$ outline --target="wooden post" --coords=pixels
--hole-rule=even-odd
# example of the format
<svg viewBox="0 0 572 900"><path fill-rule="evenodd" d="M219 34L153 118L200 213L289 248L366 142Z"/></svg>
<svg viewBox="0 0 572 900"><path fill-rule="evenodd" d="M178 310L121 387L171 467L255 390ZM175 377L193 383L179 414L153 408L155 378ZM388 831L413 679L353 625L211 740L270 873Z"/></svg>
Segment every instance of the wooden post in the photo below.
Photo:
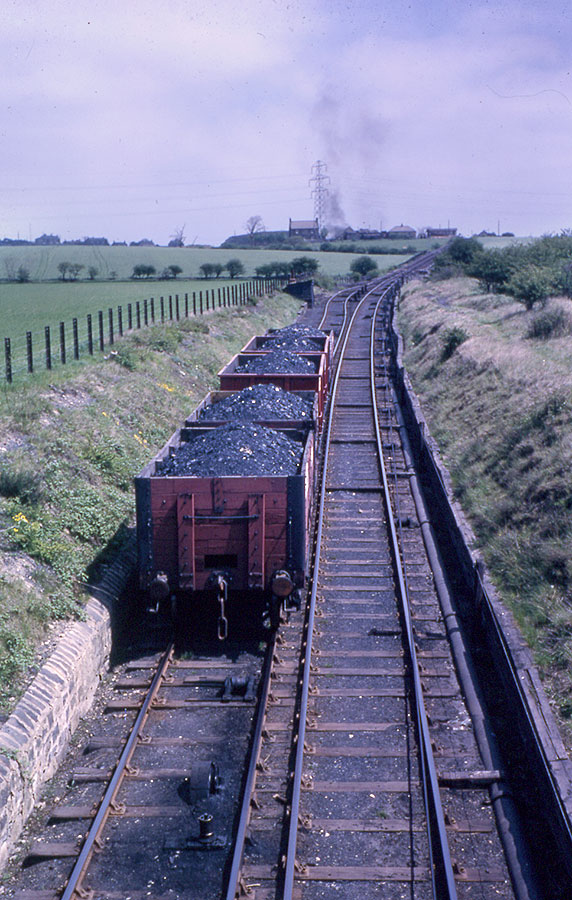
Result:
<svg viewBox="0 0 572 900"><path fill-rule="evenodd" d="M144 298L143 304L144 302L144 325L148 327L148 300Z"/></svg>
<svg viewBox="0 0 572 900"><path fill-rule="evenodd" d="M204 314L203 313L203 300L202 291L200 291L199 294L199 303L200 315Z"/></svg>
<svg viewBox="0 0 572 900"><path fill-rule="evenodd" d="M102 353L104 350L104 337L103 316L103 312L98 310L98 317L99 339L99 348Z"/></svg>
<svg viewBox="0 0 572 900"><path fill-rule="evenodd" d="M179 296L177 293L175 296L175 310L176 320L179 321L180 319L180 311Z"/></svg>
<svg viewBox="0 0 572 900"><path fill-rule="evenodd" d="M185 318L189 318L189 302L188 293L185 293Z"/></svg>
<svg viewBox="0 0 572 900"><path fill-rule="evenodd" d="M50 326L45 326L45 345L46 365L46 369L51 370L52 368L51 347Z"/></svg>
<svg viewBox="0 0 572 900"><path fill-rule="evenodd" d="M169 309L169 320L172 321L173 319L173 308L172 295L169 295L168 299Z"/></svg>
<svg viewBox="0 0 572 900"><path fill-rule="evenodd" d="M219 286L218 291L218 308L221 308L221 290Z"/></svg>
<svg viewBox="0 0 572 900"><path fill-rule="evenodd" d="M165 320L165 309L164 298L162 295L160 298L160 309L161 322L162 324Z"/></svg>
<svg viewBox="0 0 572 900"><path fill-rule="evenodd" d="M109 341L110 345L114 345L114 328L113 313L113 309L109 307L108 311L109 333Z"/></svg>
<svg viewBox="0 0 572 900"><path fill-rule="evenodd" d="M150 307L151 321L153 325L155 322L155 307L154 298L150 298Z"/></svg>
<svg viewBox="0 0 572 900"><path fill-rule="evenodd" d="M79 341L78 326L78 322L77 318L73 318L72 323L73 342L74 350L74 359L79 361Z"/></svg>
<svg viewBox="0 0 572 900"><path fill-rule="evenodd" d="M32 337L32 333L28 331L26 334L27 354L27 369L29 373L33 373L33 356Z"/></svg>
<svg viewBox="0 0 572 900"><path fill-rule="evenodd" d="M128 302L128 330L132 330L132 304Z"/></svg>
<svg viewBox="0 0 572 900"><path fill-rule="evenodd" d="M140 301L136 301L136 316L137 328L140 329L141 327L141 308Z"/></svg>
<svg viewBox="0 0 572 900"><path fill-rule="evenodd" d="M91 356L94 352L93 338L93 334L92 315L88 313L87 318L88 345L88 351Z"/></svg>
<svg viewBox="0 0 572 900"><path fill-rule="evenodd" d="M11 343L10 338L6 337L4 340L5 350L5 362L6 380L8 383L12 383L12 371L11 348Z"/></svg>
<svg viewBox="0 0 572 900"><path fill-rule="evenodd" d="M122 307L120 304L117 311L118 315L118 327L119 335L123 337L123 324Z"/></svg>
<svg viewBox="0 0 572 900"><path fill-rule="evenodd" d="M59 326L60 348L60 357L62 365L66 365L66 355L65 332L65 322L60 322Z"/></svg>
<svg viewBox="0 0 572 900"><path fill-rule="evenodd" d="M197 293L193 292L193 315L195 316L197 315L196 298L196 294Z"/></svg>

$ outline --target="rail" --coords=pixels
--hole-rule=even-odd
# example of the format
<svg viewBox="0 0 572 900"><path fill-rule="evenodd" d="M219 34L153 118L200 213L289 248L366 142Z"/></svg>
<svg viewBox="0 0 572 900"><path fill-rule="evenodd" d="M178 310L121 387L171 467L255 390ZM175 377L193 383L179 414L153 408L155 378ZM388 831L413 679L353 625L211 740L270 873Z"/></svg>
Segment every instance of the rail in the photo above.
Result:
<svg viewBox="0 0 572 900"><path fill-rule="evenodd" d="M427 832L432 874L434 897L440 900L455 900L457 895L438 782L422 688L410 608L409 594L404 569L401 561L400 544L395 523L399 518L392 506L379 419L376 385L375 360L376 323L382 301L387 299L392 288L387 288L380 296L372 317L370 337L370 386L379 465L382 481L398 595L402 612L415 701L415 715L421 750L420 757L424 797L427 819Z"/></svg>
<svg viewBox="0 0 572 900"><path fill-rule="evenodd" d="M162 658L140 709L109 784L107 788L88 832L65 889L60 900L70 900L83 897L82 882L98 839L104 827L124 777L149 711L164 678L174 652L174 644L170 643Z"/></svg>

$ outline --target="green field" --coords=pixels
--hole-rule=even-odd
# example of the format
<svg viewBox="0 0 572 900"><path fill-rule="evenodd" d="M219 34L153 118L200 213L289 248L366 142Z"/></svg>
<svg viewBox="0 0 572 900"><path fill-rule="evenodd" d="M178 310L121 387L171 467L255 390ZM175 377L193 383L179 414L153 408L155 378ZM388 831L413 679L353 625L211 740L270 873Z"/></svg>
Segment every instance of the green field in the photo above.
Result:
<svg viewBox="0 0 572 900"><path fill-rule="evenodd" d="M225 263L232 258L240 258L245 268L244 277L254 277L256 267L263 265L275 260L285 262L304 255L315 257L320 261L320 273L333 276L347 274L353 259L360 254L312 251L274 250L236 250L192 247L176 248L152 247L107 247L68 245L46 246L0 246L0 281L8 276L8 269L23 265L29 270L32 281L58 280L58 264L64 261L83 265L82 280L86 280L90 265L98 269L97 280L108 280L113 272L118 280L130 279L134 266L141 264L154 265L158 272L170 265L181 266L183 278L199 278L201 263ZM378 266L385 269L404 260L403 255L389 255L378 258Z"/></svg>
<svg viewBox="0 0 572 900"><path fill-rule="evenodd" d="M117 333L117 307L122 305L124 325L127 329L127 304L154 298L157 319L159 314L161 296L165 297L165 310L168 318L168 296L180 295L180 314L184 316L184 295L188 294L192 311L192 293L209 292L210 299L213 288L218 301L218 289L228 285L241 283L241 279L200 279L196 277L201 263L218 261L224 263L234 256L239 257L245 266L245 277L250 278L257 266L276 260L287 261L301 255L312 255L320 261L320 273L328 275L347 274L352 260L360 254L282 251L240 250L233 252L227 250L190 248L83 247L79 246L27 247L0 247L0 276L6 273L7 266L27 266L32 281L24 283L0 281L0 339L10 338L14 379L24 373L26 368L26 332L32 332L34 365L44 365L44 328L50 325L54 365L57 361L60 322L65 323L67 356L71 357L72 319L77 317L80 345L87 342L87 315L92 314L95 333L98 311L103 311L106 336L108 331L108 309L114 309L114 325ZM129 278L134 266L141 263L152 265L159 271L170 265L179 265L184 271L177 279L165 280L151 279L133 280ZM93 280L86 278L71 282L57 280L58 264L63 261L82 264L85 272L92 265L98 269L98 277ZM403 255L383 255L376 258L379 270L383 271L405 260ZM117 280L108 280L111 272L117 273Z"/></svg>

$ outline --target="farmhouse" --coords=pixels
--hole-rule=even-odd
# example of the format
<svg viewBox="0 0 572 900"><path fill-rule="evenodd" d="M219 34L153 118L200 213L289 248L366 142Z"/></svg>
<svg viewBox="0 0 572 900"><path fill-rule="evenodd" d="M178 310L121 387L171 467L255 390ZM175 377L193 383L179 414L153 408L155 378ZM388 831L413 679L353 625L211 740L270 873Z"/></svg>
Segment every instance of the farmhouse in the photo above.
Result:
<svg viewBox="0 0 572 900"><path fill-rule="evenodd" d="M319 240L319 226L318 219L308 220L295 220L289 219L289 237L302 237L308 240Z"/></svg>
<svg viewBox="0 0 572 900"><path fill-rule="evenodd" d="M388 232L387 237L394 239L415 239L417 235L415 229L405 225L401 224L401 225L392 227Z"/></svg>

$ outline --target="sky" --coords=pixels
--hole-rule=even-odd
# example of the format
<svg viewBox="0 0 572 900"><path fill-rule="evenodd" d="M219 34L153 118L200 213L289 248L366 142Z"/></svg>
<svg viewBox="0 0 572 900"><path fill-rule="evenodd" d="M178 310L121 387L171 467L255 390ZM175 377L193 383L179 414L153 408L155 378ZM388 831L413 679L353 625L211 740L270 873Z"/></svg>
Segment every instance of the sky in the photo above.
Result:
<svg viewBox="0 0 572 900"><path fill-rule="evenodd" d="M318 160L326 164L330 195L326 226L345 225L386 229L402 223L417 228L452 225L465 235L483 230L541 235L572 227L572 18L563 0L450 2L439 0L167 0L2 0L0 15L0 237L32 238L50 232L67 239L104 235L111 241L150 239L163 245L183 227L186 243L220 244L228 235L244 232L247 218L259 214L267 230L288 229L288 219L313 219L312 167Z"/></svg>

